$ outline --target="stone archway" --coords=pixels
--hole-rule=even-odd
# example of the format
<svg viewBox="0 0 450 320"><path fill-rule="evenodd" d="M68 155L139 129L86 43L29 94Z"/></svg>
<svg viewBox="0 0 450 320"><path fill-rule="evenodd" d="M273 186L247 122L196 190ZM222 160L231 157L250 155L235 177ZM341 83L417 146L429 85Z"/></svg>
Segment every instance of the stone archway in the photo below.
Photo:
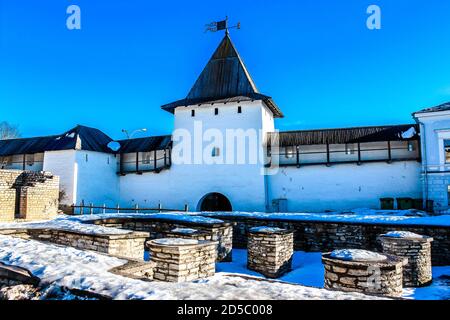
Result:
<svg viewBox="0 0 450 320"><path fill-rule="evenodd" d="M220 193L210 193L206 195L199 201L198 207L199 211L217 212L220 211L228 212L232 211L232 207L231 203L227 197Z"/></svg>

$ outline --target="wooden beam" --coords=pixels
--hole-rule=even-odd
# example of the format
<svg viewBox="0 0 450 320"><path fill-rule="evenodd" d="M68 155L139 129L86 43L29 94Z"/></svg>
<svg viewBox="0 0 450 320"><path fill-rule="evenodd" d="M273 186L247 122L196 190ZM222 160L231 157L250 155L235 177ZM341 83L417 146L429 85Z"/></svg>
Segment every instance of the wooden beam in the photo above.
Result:
<svg viewBox="0 0 450 320"><path fill-rule="evenodd" d="M357 147L358 145L358 165L361 165L362 160L361 153L361 145L358 141Z"/></svg>
<svg viewBox="0 0 450 320"><path fill-rule="evenodd" d="M392 161L392 154L391 145L391 141L386 142L388 143L388 163L391 163Z"/></svg>
<svg viewBox="0 0 450 320"><path fill-rule="evenodd" d="M22 167L25 172L26 166L26 154L23 154L23 160Z"/></svg>
<svg viewBox="0 0 450 320"><path fill-rule="evenodd" d="M327 154L327 166L331 166L330 157L330 150L329 143L326 144Z"/></svg>
<svg viewBox="0 0 450 320"><path fill-rule="evenodd" d="M139 152L136 152L136 172L139 172Z"/></svg>
<svg viewBox="0 0 450 320"><path fill-rule="evenodd" d="M299 148L300 150L299 146L296 146L296 161L297 167L300 167L300 159Z"/></svg>
<svg viewBox="0 0 450 320"><path fill-rule="evenodd" d="M154 150L154 170L158 169L157 168L157 150Z"/></svg>

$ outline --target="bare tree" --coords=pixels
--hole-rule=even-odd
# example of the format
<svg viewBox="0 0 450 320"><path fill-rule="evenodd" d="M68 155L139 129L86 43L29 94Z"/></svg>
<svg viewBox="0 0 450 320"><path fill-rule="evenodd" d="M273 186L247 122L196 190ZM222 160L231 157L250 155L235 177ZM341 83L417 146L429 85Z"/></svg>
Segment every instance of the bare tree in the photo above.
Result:
<svg viewBox="0 0 450 320"><path fill-rule="evenodd" d="M18 129L17 126L14 126L5 121L1 122L0 123L0 140L12 139L20 137L20 134Z"/></svg>

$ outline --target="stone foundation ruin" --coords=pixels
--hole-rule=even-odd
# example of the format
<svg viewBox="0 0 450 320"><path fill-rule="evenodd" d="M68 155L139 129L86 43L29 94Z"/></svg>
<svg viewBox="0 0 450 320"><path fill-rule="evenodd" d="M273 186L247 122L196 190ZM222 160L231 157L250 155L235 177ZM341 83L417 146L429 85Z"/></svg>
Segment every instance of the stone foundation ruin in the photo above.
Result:
<svg viewBox="0 0 450 320"><path fill-rule="evenodd" d="M199 241L191 239L171 238L166 238L149 241L147 245L150 251L151 260L156 264L154 270L153 279L168 282L178 282L191 281L202 278L206 278L215 275L216 250L217 242L207 241Z"/></svg>
<svg viewBox="0 0 450 320"><path fill-rule="evenodd" d="M350 292L348 291L360 292L366 294L380 295L392 297L401 297L403 288L402 286L403 280L403 267L407 262L405 258L388 255L381 255L376 253L363 250L336 250L331 253L323 254L322 259L325 269L325 288ZM344 255L339 255L344 252Z"/></svg>
<svg viewBox="0 0 450 320"><path fill-rule="evenodd" d="M0 222L11 222L17 220L25 220L29 221L36 220L45 220L54 218L57 214L59 201L59 177L55 176L48 172L37 172L14 170L0 170Z"/></svg>
<svg viewBox="0 0 450 320"><path fill-rule="evenodd" d="M285 229L264 227L257 227L249 230L248 239L248 248L247 267L250 269L258 272L269 278L277 278L290 271L292 267L293 245L293 232Z"/></svg>
<svg viewBox="0 0 450 320"><path fill-rule="evenodd" d="M380 236L382 247L384 253L401 257L408 259L408 263L403 267L403 285L406 287L419 287L429 285L432 281L431 245L433 238L415 234L408 232L391 232L384 235Z"/></svg>

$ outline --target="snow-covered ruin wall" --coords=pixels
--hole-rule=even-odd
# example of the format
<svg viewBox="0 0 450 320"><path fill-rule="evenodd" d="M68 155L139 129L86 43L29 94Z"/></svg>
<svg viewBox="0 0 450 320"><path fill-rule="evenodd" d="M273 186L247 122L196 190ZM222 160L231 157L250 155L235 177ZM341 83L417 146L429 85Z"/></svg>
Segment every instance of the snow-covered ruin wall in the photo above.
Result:
<svg viewBox="0 0 450 320"><path fill-rule="evenodd" d="M13 221L16 219L23 219L28 221L37 220L44 220L53 218L57 215L59 194L59 177L47 172L36 172L16 170L0 170L0 221L5 222Z"/></svg>
<svg viewBox="0 0 450 320"><path fill-rule="evenodd" d="M344 222L290 220L286 219L247 217L236 214L234 216L225 214L224 215L216 214L213 217L233 223L233 248L247 248L248 231L253 227L266 226L290 229L294 230L294 249L299 251L314 252L328 252L336 249L363 248L368 250L381 251L381 244L378 237L391 231L407 231L434 238L431 251L433 265L450 265L450 226L401 224Z"/></svg>

